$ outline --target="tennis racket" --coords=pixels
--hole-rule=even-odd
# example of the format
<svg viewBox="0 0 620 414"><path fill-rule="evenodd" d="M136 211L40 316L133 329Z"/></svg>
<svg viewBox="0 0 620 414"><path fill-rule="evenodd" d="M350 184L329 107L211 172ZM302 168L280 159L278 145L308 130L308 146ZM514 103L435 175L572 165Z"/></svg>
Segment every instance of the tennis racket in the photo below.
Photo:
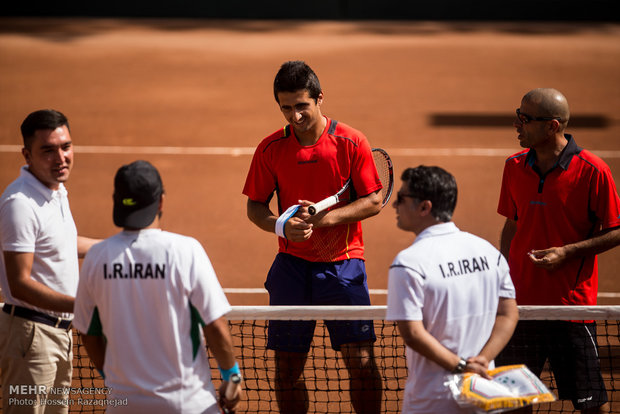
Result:
<svg viewBox="0 0 620 414"><path fill-rule="evenodd" d="M389 156L385 150L378 148L373 148L372 151L373 158L377 171L383 187L381 191L382 197L382 207L386 205L390 198L393 190L394 181L393 176L393 165ZM342 197L351 184L351 178L349 178L337 193L318 202L308 207L308 214L313 215L333 206L342 201Z"/></svg>
<svg viewBox="0 0 620 414"><path fill-rule="evenodd" d="M381 194L382 196L382 208L388 203L393 191L394 183L393 168L393 164L388 154L385 150L378 148L373 148L372 151L374 161L382 186Z"/></svg>
<svg viewBox="0 0 620 414"><path fill-rule="evenodd" d="M235 399L238 395L240 388L240 386L242 379L241 375L237 374L232 374L230 377L229 382L226 388L225 393L225 398L230 401ZM224 407L222 411L226 414L234 414L234 410L230 410Z"/></svg>

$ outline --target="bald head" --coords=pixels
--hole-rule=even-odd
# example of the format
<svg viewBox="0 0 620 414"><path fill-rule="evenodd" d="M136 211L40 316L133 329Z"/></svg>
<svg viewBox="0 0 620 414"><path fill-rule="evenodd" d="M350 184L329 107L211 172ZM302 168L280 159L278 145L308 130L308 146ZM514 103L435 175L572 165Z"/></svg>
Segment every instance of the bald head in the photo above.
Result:
<svg viewBox="0 0 620 414"><path fill-rule="evenodd" d="M538 88L528 92L523 98L521 102L526 102L535 105L538 111L534 116L543 117L560 117L562 126L566 126L570 116L569 106L566 98L562 93L555 89L551 88Z"/></svg>

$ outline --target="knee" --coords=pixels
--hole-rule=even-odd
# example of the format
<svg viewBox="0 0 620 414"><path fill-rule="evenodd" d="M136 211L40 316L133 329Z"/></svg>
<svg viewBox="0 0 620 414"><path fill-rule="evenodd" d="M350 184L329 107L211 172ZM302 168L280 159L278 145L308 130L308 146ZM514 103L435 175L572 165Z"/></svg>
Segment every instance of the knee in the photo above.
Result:
<svg viewBox="0 0 620 414"><path fill-rule="evenodd" d="M365 374L370 375L377 371L376 361L371 347L361 347L357 348L350 348L346 351L342 353L350 370L359 371Z"/></svg>
<svg viewBox="0 0 620 414"><path fill-rule="evenodd" d="M287 354L281 354L276 357L277 362L276 365L276 379L282 383L294 383L298 381L302 375L305 364L305 360L302 356Z"/></svg>

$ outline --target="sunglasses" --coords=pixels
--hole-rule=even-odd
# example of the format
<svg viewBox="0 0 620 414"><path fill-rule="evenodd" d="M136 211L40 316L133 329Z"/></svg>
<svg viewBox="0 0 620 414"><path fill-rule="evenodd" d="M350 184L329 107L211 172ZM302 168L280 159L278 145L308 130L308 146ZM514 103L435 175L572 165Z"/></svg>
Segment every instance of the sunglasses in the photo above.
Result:
<svg viewBox="0 0 620 414"><path fill-rule="evenodd" d="M526 124L533 121L544 121L555 120L562 121L561 117L535 117L521 112L519 108L517 108L516 111L517 118L521 124Z"/></svg>

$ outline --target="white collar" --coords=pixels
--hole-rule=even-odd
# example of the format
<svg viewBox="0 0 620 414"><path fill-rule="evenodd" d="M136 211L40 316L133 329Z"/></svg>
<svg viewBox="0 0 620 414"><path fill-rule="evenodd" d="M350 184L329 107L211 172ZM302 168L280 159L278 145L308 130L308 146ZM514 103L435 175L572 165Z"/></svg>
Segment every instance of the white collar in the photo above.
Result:
<svg viewBox="0 0 620 414"><path fill-rule="evenodd" d="M430 226L425 229L418 235L414 241L414 243L425 238L435 237L458 232L460 231L453 221L441 223Z"/></svg>
<svg viewBox="0 0 620 414"><path fill-rule="evenodd" d="M29 170L27 165L21 167L20 175L32 188L36 190L40 193L49 201L59 196L67 196L67 191L63 183L60 183L58 190L53 190L47 187L32 174Z"/></svg>
<svg viewBox="0 0 620 414"><path fill-rule="evenodd" d="M145 228L133 230L125 229L123 228L121 231L122 234L129 235L135 235L149 233L161 232L163 230L160 228Z"/></svg>

